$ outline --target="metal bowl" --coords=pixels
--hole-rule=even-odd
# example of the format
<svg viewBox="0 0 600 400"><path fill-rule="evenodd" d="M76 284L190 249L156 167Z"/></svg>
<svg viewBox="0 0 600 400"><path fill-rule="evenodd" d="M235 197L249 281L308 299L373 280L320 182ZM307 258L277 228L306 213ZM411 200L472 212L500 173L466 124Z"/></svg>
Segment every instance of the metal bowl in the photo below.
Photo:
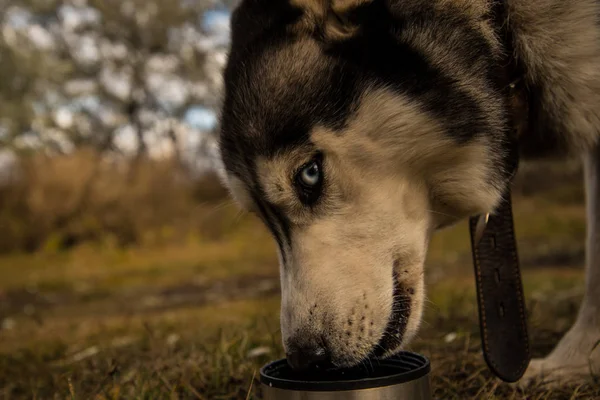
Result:
<svg viewBox="0 0 600 400"><path fill-rule="evenodd" d="M370 360L357 367L346 369L317 369L306 372L297 372L292 370L285 359L272 362L260 369L260 377L265 400L336 400L340 399L363 400L431 400L431 395L429 377L430 363L427 358L419 354L404 351L384 360Z"/></svg>

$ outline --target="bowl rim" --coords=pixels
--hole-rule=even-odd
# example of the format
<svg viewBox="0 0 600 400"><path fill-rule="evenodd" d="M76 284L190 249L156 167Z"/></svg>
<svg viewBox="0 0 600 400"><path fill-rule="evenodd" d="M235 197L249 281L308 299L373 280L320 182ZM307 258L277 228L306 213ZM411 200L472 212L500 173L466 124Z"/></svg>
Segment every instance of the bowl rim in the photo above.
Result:
<svg viewBox="0 0 600 400"><path fill-rule="evenodd" d="M286 379L274 377L269 375L270 371L287 367L287 359L281 359L271 362L263 366L260 370L260 382L269 387L286 390L295 391L339 391L369 389L401 384L417 380L426 376L430 373L431 368L429 359L423 355L416 353L407 351L403 351L386 359L378 360L378 363L390 366L398 365L407 361L417 362L421 364L417 368L395 374L372 378L357 379L342 381L306 381Z"/></svg>

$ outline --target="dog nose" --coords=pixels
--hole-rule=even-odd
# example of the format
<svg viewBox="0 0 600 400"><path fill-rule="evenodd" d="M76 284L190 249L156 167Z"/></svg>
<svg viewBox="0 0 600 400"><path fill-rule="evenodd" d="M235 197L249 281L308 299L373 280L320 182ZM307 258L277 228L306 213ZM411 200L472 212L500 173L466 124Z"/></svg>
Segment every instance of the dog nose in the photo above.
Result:
<svg viewBox="0 0 600 400"><path fill-rule="evenodd" d="M312 347L305 346L301 347L292 346L288 351L286 355L288 363L294 370L305 370L311 367L322 367L330 363L332 357L326 348L320 346Z"/></svg>

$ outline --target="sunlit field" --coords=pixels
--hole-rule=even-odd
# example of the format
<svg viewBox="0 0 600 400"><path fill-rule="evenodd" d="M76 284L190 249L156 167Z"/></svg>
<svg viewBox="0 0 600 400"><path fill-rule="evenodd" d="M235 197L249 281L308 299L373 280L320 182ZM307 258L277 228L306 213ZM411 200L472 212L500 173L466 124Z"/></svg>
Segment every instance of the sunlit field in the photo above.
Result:
<svg viewBox="0 0 600 400"><path fill-rule="evenodd" d="M279 333L279 283L274 243L256 218L240 212L226 197L198 205L201 227L196 233L160 244L144 243L124 248L110 243L91 243L60 251L50 248L29 254L6 256L0 259L0 399L149 399L166 398L233 399L261 398L258 370L265 362L283 356ZM531 341L535 357L547 353L573 321L582 294L585 223L582 187L578 167L525 166L515 188L515 219L528 307ZM422 331L409 349L421 352L432 360L432 382L435 398L454 399L474 398L589 399L600 395L599 383L548 391L542 387L532 387L523 392L497 381L488 371L480 353L477 311L467 225L462 223L435 236L427 264L428 298Z"/></svg>

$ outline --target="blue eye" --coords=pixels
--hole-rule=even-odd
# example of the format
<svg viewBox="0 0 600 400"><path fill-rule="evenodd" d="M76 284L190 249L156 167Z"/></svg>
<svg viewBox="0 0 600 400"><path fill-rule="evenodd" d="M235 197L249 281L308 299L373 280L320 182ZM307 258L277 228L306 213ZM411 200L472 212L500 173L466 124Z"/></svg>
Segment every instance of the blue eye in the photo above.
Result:
<svg viewBox="0 0 600 400"><path fill-rule="evenodd" d="M305 164L301 167L297 171L294 179L297 193L299 199L305 206L313 206L319 199L322 193L324 178L322 168L322 155L317 155L314 159Z"/></svg>
<svg viewBox="0 0 600 400"><path fill-rule="evenodd" d="M313 187L319 184L321 177L321 173L318 165L316 161L312 161L312 162L305 166L301 169L299 177L302 184L308 187Z"/></svg>

